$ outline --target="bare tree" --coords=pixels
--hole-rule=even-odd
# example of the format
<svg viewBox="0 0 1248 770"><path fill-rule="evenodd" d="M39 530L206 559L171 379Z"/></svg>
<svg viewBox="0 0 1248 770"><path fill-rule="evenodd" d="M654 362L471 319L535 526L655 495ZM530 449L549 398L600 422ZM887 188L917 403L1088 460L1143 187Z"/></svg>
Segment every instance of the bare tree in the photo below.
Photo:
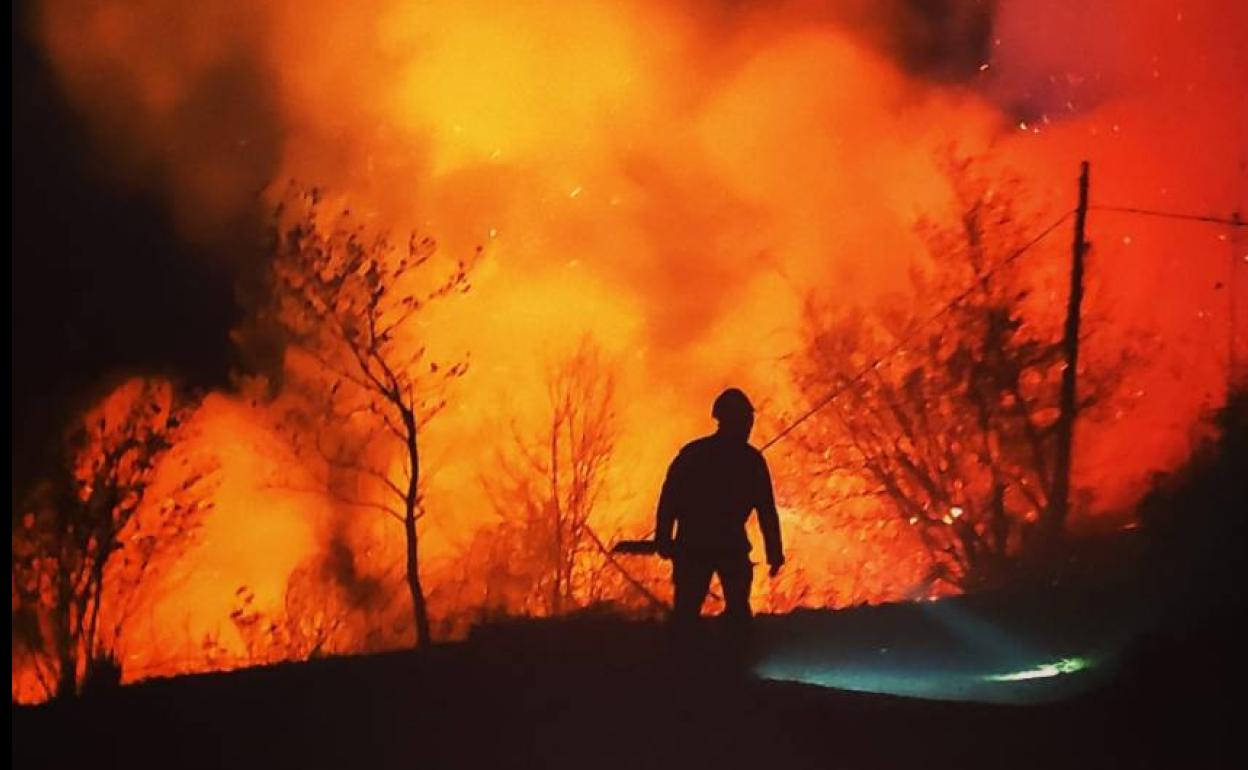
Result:
<svg viewBox="0 0 1248 770"><path fill-rule="evenodd" d="M566 611L591 594L594 569L586 561L595 552L588 521L606 491L606 478L617 435L614 409L615 381L596 345L586 337L572 354L548 370L546 378L547 406L541 427L535 435L525 437L516 429L511 447L500 452L492 475L485 479L485 487L502 524L505 546L499 556L514 555L507 571L523 573L520 582L526 584L524 607L555 615Z"/></svg>
<svg viewBox="0 0 1248 770"><path fill-rule="evenodd" d="M61 698L77 694L84 685L121 676L116 652L126 623L162 560L186 545L210 504L206 482L213 469L209 463L174 457L170 451L179 440L194 402L182 401L167 382L137 378L122 385L77 422L68 436L66 465L34 491L13 532L13 629L14 659L28 665L45 696ZM173 481L155 486L158 466L165 461L183 462L183 466L169 474ZM160 500L148 499L151 491L164 495Z"/></svg>
<svg viewBox="0 0 1248 770"><path fill-rule="evenodd" d="M812 403L837 390L840 394L812 420L799 439L809 474L840 477L839 495L874 496L915 529L935 559L931 580L941 579L967 587L996 579L1025 545L1049 507L1061 361L1057 319L1031 296L1032 284L1016 259L1036 228L1016 210L1022 187L1016 179L990 179L979 174L970 160L951 158L946 165L959 216L953 226L922 222L918 228L928 247L931 268L912 272L913 295L883 303L875 312L836 311L814 298L806 304L805 346L795 358L796 384ZM1117 374L1112 368L1089 372L1083 407L1110 389ZM952 297L958 299L945 313L939 311Z"/></svg>
<svg viewBox="0 0 1248 770"><path fill-rule="evenodd" d="M351 546L339 535L330 538L325 549L306 560L288 576L281 605L273 609L262 608L250 587L240 586L235 593L235 606L229 618L243 645L242 664L251 665L317 658L333 654L356 653L380 649L386 646L381 633L381 617L391 609L392 598L399 595L380 577L361 573ZM205 641L205 648L212 648L212 654L225 659L236 658L211 634Z"/></svg>
<svg viewBox="0 0 1248 770"><path fill-rule="evenodd" d="M469 263L461 260L444 264L435 260L436 248L433 240L411 236L404 247L396 247L385 234L370 234L344 211L328 220L323 216L321 195L316 190L296 196L277 212L279 232L272 269L273 311L298 357L291 376L302 377L307 403L297 432L307 436L330 470L328 487L340 504L389 516L402 526L405 539L405 570L418 647L430 641L430 621L420 574L418 521L422 516L419 435L424 425L445 406L446 385L466 372L465 360L445 365L428 359L421 316L431 303L468 289Z"/></svg>

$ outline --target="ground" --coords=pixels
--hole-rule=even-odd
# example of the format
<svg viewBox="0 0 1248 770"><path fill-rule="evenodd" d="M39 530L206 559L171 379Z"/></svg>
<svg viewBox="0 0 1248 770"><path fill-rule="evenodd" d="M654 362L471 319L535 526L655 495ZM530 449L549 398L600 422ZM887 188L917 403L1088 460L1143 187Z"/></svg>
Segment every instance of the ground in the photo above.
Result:
<svg viewBox="0 0 1248 770"><path fill-rule="evenodd" d="M1076 595L1015 595L758 618L749 659L714 626L686 648L675 645L661 625L598 617L512 623L481 629L465 642L428 649L146 682L69 703L13 710L13 767L189 767L706 768L1130 767L1191 768L1238 766L1227 666L1235 641L1228 625L1214 622L1176 629L1130 625L1139 608L1081 588ZM977 671L997 671L1013 643L1032 654L1072 656L1078 649L1095 648L1093 669L1009 683L1012 694L995 704L935 698L975 697L991 690ZM897 682L935 681L920 698L772 680L778 665L782 674L844 687L889 690ZM969 694L961 684L980 682Z"/></svg>

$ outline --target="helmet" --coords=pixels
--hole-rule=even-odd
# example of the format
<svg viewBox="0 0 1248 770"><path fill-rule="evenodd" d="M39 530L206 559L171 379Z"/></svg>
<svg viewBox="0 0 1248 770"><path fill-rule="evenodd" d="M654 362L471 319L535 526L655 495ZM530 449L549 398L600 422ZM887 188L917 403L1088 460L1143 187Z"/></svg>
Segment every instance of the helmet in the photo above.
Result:
<svg viewBox="0 0 1248 770"><path fill-rule="evenodd" d="M755 409L744 392L736 388L729 388L721 393L715 400L712 409L712 415L717 421L724 422L753 416Z"/></svg>

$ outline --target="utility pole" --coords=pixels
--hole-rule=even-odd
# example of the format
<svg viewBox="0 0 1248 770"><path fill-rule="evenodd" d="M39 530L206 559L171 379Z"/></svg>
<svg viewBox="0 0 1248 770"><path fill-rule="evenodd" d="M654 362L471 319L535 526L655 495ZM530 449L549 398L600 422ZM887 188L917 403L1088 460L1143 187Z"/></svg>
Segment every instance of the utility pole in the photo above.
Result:
<svg viewBox="0 0 1248 770"><path fill-rule="evenodd" d="M1064 363L1060 391L1059 414L1056 426L1057 443L1053 482L1044 523L1044 546L1052 552L1061 541L1069 511L1071 464L1074 422L1077 409L1076 393L1080 322L1083 291L1084 260L1088 244L1085 238L1085 228L1088 205L1089 164L1086 160L1081 163L1072 253L1070 288L1062 344Z"/></svg>
<svg viewBox="0 0 1248 770"><path fill-rule="evenodd" d="M1229 234L1230 248L1230 260L1227 287L1229 291L1228 302L1228 348L1227 371L1227 399L1239 383L1239 358L1238 317L1239 309L1236 297L1238 292L1239 263L1248 259L1242 247L1241 233L1245 223L1239 211L1234 211L1231 216L1232 223Z"/></svg>

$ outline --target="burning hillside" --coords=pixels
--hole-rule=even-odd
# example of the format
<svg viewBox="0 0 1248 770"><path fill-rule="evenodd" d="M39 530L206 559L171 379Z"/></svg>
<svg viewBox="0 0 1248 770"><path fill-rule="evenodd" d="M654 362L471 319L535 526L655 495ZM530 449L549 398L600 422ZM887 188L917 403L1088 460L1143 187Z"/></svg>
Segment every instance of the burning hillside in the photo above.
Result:
<svg viewBox="0 0 1248 770"><path fill-rule="evenodd" d="M1237 3L1115 0L1076 11L1041 2L785 2L220 2L44 0L31 18L67 96L80 111L118 183L159 190L189 241L208 243L241 220L264 221L274 234L265 262L238 268L246 320L233 335L245 361L232 388L198 396L170 451L153 456L151 489L180 488L187 467L213 468L189 545L164 553L124 634L103 635L127 678L335 651L376 649L455 634L490 613L553 613L604 602L649 612L668 592L659 564L618 564L604 546L648 532L665 466L683 442L708 431L710 398L729 384L745 388L761 406L755 444L777 434L835 384L833 351L851 368L887 349L901 308L934 308L1073 207L1079 159L1093 164L1085 367L1101 389L1076 430L1074 527L1125 524L1151 473L1183 461L1202 413L1224 400L1235 350L1248 361L1231 317L1246 235L1221 223L1185 223L1096 207L1133 207L1229 217L1248 205L1248 69ZM810 430L770 452L791 564L779 582L754 584L756 607L841 606L959 590L957 573L933 580L933 544L862 480L834 437ZM1071 239L1065 225L1012 266L1006 314L1039 344L1060 338ZM1030 362L1035 427L1044 430L1054 361ZM148 495L115 533L124 540L161 515L163 500ZM987 446L964 477L989 500L988 470L1010 453ZM28 659L14 653L14 698L42 697ZM947 267L970 233L985 236L987 263ZM974 158L974 193L950 171L951 159ZM1025 519L1022 481L1001 502ZM166 384L135 379L110 398ZM96 596L78 609L117 620ZM101 450L91 443L74 447L80 463ZM1001 556L1016 552L1017 536L1001 536ZM853 314L859 344L843 350ZM937 405L958 385L920 397ZM812 328L816 306L836 317ZM968 227L968 211L995 213ZM975 325L943 327L950 339Z"/></svg>

